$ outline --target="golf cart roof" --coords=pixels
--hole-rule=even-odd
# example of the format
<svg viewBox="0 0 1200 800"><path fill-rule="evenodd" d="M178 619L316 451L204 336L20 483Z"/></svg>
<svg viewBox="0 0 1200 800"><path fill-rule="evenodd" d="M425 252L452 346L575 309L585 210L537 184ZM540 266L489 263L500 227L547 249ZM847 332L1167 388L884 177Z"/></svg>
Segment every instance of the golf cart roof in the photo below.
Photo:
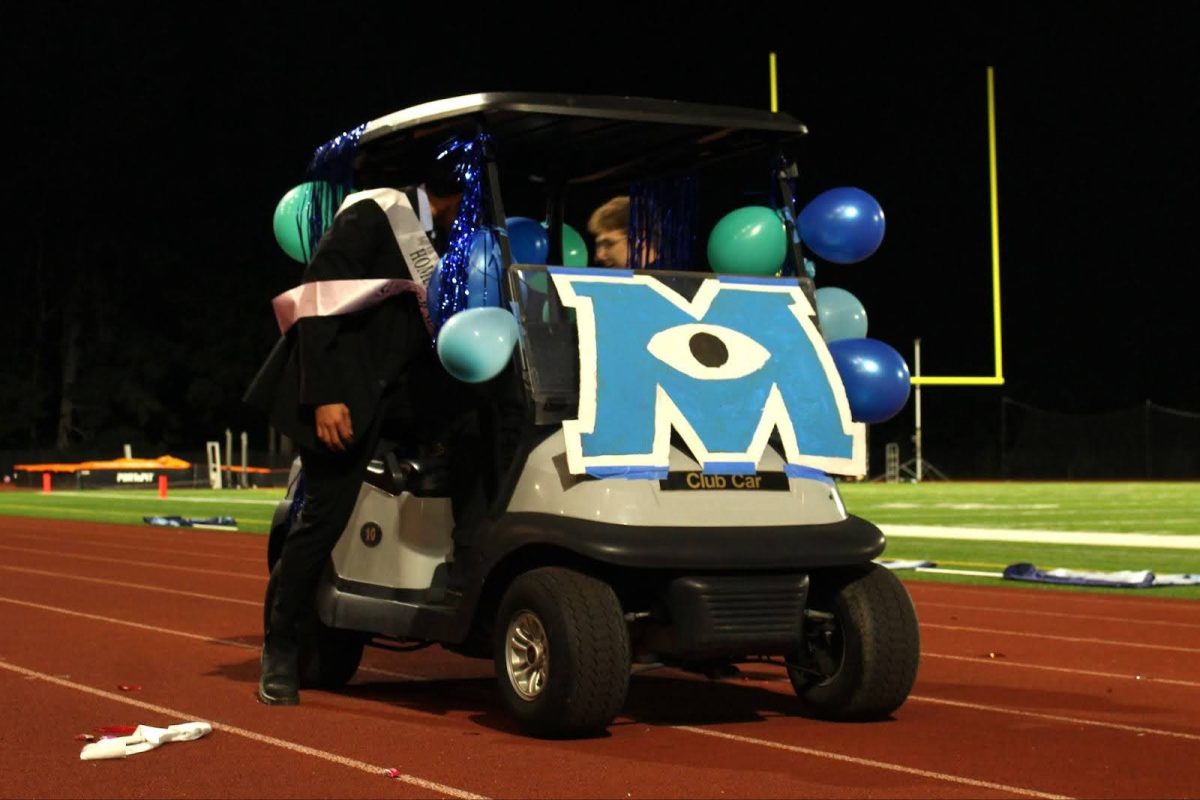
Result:
<svg viewBox="0 0 1200 800"><path fill-rule="evenodd" d="M492 137L502 169L569 183L605 183L684 171L805 135L806 127L789 115L755 109L628 97L503 92L476 94L434 101L398 111L367 123L360 139L357 172L371 184L397 185L420 180L436 152L449 137L484 130Z"/></svg>

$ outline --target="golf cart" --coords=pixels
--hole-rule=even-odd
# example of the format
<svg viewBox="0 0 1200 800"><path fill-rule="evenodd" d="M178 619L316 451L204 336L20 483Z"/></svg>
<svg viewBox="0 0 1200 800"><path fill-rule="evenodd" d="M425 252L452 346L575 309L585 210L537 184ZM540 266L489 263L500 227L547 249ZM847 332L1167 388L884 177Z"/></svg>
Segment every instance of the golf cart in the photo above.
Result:
<svg viewBox="0 0 1200 800"><path fill-rule="evenodd" d="M860 475L865 471L865 428L853 421L838 373L817 327L812 279L806 278L793 207L795 168L785 153L806 131L788 115L748 109L626 98L500 93L453 98L397 112L361 127L354 158L354 188L415 184L447 136L487 137L487 158L481 178L488 223L499 231L504 270L498 305L514 313L520 337L500 379L517 421L497 452L484 512L463 548L447 486L445 461L386 443L368 469L351 519L333 553L305 633L302 679L309 685L335 689L352 679L366 645L400 650L434 643L461 654L492 659L504 704L528 734L575 737L602 731L622 710L632 672L664 665L719 677L740 662L769 658L785 665L797 695L796 712L835 721L885 718L903 704L915 680L919 650L918 624L907 591L891 572L873 563L886 544L878 527L846 512L831 474ZM646 269L563 268L563 221L642 181L668 181L749 163L759 166L756 185L770 187L788 239L784 278L712 273L702 258ZM544 202L549 240L548 264L515 264L505 232L505 201ZM288 528L303 499L303 477L296 465L272 525L267 559L273 568Z"/></svg>

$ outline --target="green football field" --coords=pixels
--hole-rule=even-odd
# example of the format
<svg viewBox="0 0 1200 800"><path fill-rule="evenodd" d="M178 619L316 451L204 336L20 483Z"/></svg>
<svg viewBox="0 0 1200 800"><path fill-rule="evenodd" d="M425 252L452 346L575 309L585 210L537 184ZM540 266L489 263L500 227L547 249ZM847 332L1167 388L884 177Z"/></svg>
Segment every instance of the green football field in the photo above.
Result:
<svg viewBox="0 0 1200 800"><path fill-rule="evenodd" d="M1094 532L1105 544L1059 544L1040 541L971 540L893 535L883 558L929 560L943 568L997 573L1010 563L1029 562L1044 570L1059 568L1106 571L1151 569L1157 573L1200 573L1200 483L1091 483L929 482L918 484L845 483L839 486L848 511L882 526L930 526L998 531ZM276 504L283 494L281 489L219 490L180 490L161 500L154 491L124 490L59 491L46 495L36 491L0 491L0 514L142 524L144 516L234 517L241 532L265 533ZM1136 591L1142 597L1200 597L1200 587L1163 587ZM903 571L905 579L999 583L998 579ZM1150 534L1161 537L1156 547L1127 546L1121 534ZM1178 537L1179 547L1173 547L1169 537Z"/></svg>

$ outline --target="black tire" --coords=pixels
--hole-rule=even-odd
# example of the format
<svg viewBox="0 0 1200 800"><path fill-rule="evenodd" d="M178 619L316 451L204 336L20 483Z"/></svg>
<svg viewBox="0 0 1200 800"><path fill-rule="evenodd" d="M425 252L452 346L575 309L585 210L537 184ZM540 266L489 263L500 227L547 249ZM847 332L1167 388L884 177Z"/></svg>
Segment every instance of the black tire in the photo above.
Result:
<svg viewBox="0 0 1200 800"><path fill-rule="evenodd" d="M806 633L794 665L787 670L804 712L818 718L845 721L862 721L886 718L906 701L916 678L920 648L919 630L913 603L901 581L887 569L872 563L861 567L814 574L809 608L833 614L827 622L811 619L806 622Z"/></svg>
<svg viewBox="0 0 1200 800"><path fill-rule="evenodd" d="M594 578L566 568L544 566L518 576L505 592L497 616L494 641L495 671L504 703L526 733L549 738L585 736L602 732L622 709L628 690L631 662L629 634L620 603L610 586Z"/></svg>
<svg viewBox="0 0 1200 800"><path fill-rule="evenodd" d="M331 690L342 688L353 678L360 664L366 639L363 633L332 628L322 623L314 609L308 609L299 622L301 687ZM264 606L264 629L277 583L278 570L273 569L267 588Z"/></svg>

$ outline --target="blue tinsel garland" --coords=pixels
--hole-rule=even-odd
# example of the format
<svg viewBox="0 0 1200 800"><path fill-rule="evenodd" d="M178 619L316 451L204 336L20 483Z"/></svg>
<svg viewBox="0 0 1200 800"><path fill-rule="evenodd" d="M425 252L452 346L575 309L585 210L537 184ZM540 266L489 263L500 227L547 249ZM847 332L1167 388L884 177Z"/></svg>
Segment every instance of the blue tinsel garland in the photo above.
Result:
<svg viewBox="0 0 1200 800"><path fill-rule="evenodd" d="M455 138L437 156L438 160L451 157L455 162L454 169L463 190L457 214L451 226L449 241L439 269L441 289L435 309L430 307L430 313L436 332L447 319L467 307L468 289L469 255L475 233L482 225L484 213L483 181L482 175L486 160L485 153L491 140L486 134L482 133L470 139Z"/></svg>

